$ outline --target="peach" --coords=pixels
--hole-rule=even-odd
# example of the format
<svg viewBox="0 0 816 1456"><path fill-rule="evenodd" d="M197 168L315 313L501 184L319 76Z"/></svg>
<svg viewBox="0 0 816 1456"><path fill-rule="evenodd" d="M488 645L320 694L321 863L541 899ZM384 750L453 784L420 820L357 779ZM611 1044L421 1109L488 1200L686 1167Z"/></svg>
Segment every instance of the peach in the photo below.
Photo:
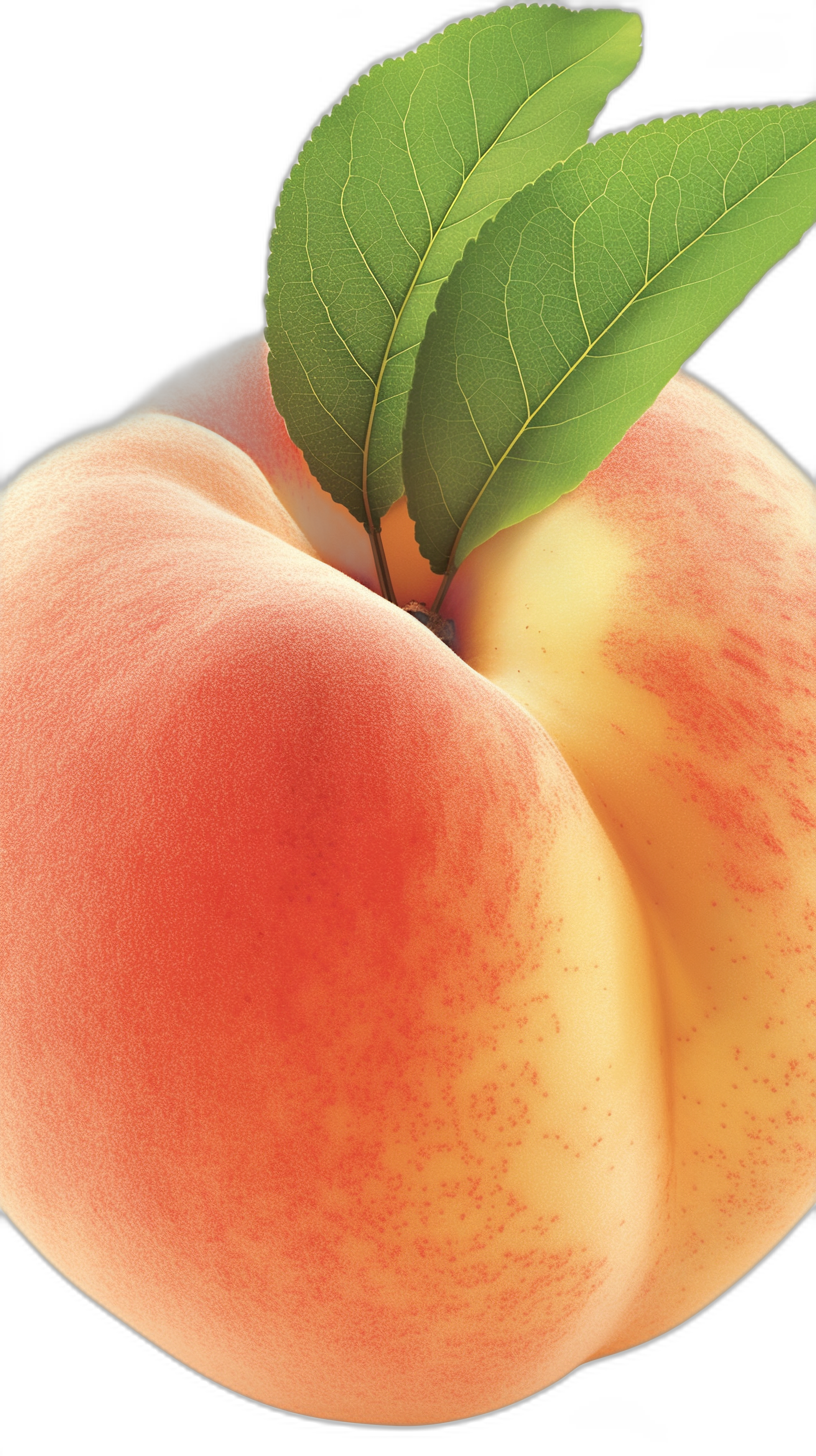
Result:
<svg viewBox="0 0 816 1456"><path fill-rule="evenodd" d="M803 1214L813 1195L812 1053L804 1020L813 1001L813 515L808 483L747 422L693 381L676 379L598 471L552 508L487 542L460 569L445 605L457 623L459 656L374 591L366 534L316 487L273 409L260 341L247 341L209 369L156 394L151 411L57 451L18 478L3 503L2 817L4 841L0 1197L19 1228L79 1286L176 1356L230 1387L277 1406L349 1421L417 1423L447 1420L500 1406L551 1383L575 1365L672 1327L740 1276ZM400 601L433 590L401 501L383 531Z"/></svg>

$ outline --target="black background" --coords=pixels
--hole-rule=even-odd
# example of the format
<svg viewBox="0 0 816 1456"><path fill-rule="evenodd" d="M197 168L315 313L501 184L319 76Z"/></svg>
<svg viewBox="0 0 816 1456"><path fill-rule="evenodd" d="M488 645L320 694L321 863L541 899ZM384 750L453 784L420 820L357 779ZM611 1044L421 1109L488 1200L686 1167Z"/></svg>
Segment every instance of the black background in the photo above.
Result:
<svg viewBox="0 0 816 1456"><path fill-rule="evenodd" d="M310 127L373 60L404 51L464 12L443 3L268 7L235 5L228 8L65 10L44 24L22 17L13 60L12 165L7 173L7 379L2 470L9 472L60 438L116 415L156 380L205 351L262 327L265 257L275 196ZM160 1354L62 1281L6 1222L0 1222L4 1325L13 1335L3 1424L9 1429L17 1404L25 1435L14 1451L58 1439L93 1450L118 1450L122 1441L223 1441L230 1451L309 1437L319 1444L470 1443L475 1439L558 1441L620 1434L632 1449L669 1450L677 1440L732 1443L748 1434L782 1443L810 1425L805 1364L816 1220L812 1214L748 1279L682 1329L631 1354L589 1366L534 1400L476 1424L401 1432L309 1424L229 1395ZM775 0L757 9L729 0L643 1L647 48L639 71L612 99L593 135L673 112L806 98L814 93L812 5L801 0ZM694 359L693 369L738 404L810 470L813 466L813 415L800 348L812 334L814 237L775 270Z"/></svg>

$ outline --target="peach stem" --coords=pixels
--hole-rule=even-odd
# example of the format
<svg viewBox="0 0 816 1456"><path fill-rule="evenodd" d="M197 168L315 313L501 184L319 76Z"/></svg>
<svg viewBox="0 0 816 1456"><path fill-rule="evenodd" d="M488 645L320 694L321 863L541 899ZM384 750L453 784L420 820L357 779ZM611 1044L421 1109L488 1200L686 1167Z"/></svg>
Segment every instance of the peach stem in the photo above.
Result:
<svg viewBox="0 0 816 1456"><path fill-rule="evenodd" d="M370 520L364 524L370 538L379 585L382 595L389 601L396 604L396 599L384 550L381 538L381 529L378 523Z"/></svg>

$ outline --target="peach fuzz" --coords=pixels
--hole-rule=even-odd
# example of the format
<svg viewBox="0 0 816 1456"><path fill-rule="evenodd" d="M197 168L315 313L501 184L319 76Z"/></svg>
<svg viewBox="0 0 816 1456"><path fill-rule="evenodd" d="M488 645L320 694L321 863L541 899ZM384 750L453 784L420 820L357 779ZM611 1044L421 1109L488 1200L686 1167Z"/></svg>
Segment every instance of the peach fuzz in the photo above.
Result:
<svg viewBox="0 0 816 1456"><path fill-rule="evenodd" d="M416 1423L477 1413L539 1389L579 1363L669 1329L738 1278L805 1212L813 1195L813 644L813 524L811 488L768 441L702 386L676 379L598 471L548 511L487 542L461 566L445 605L457 623L460 658L376 594L366 534L316 487L273 408L261 340L247 340L151 399L158 410L53 453L11 487L0 518L4 596L2 794L8 866L2 905L0 1198L19 1227L74 1281L166 1349L225 1384L276 1405L341 1419ZM400 601L434 590L400 501L382 527Z"/></svg>

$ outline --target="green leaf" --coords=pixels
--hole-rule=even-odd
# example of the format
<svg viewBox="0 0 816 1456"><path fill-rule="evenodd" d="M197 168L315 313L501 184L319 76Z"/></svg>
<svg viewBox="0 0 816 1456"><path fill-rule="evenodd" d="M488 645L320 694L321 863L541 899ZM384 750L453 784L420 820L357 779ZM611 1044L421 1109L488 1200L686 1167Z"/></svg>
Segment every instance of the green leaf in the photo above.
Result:
<svg viewBox="0 0 816 1456"><path fill-rule="evenodd" d="M405 411L417 350L440 286L468 242L511 196L581 144L610 90L628 75L639 58L641 27L638 15L612 10L574 12L557 6L520 5L456 23L409 55L377 65L317 127L283 189L270 244L267 308L270 380L277 405L319 483L364 523L375 524L403 490L400 457Z"/></svg>
<svg viewBox="0 0 816 1456"><path fill-rule="evenodd" d="M470 245L440 294L419 353L407 416L403 460L409 508L419 545L435 572L451 574L472 549L502 529L544 509L596 468L684 362L770 267L795 245L816 216L816 104L675 117L588 144L512 199Z"/></svg>

